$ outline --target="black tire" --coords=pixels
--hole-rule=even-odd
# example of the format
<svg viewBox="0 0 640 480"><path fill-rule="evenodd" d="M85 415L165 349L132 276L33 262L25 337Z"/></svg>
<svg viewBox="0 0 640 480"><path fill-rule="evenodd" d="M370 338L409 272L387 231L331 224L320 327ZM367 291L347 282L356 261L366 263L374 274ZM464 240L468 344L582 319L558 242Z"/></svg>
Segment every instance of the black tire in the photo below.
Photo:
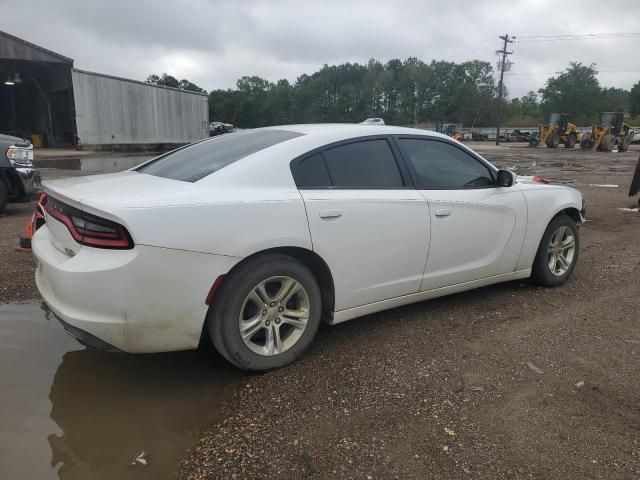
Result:
<svg viewBox="0 0 640 480"><path fill-rule="evenodd" d="M630 145L631 137L628 133L627 135L626 135L620 139L618 147L619 152L623 152L628 150Z"/></svg>
<svg viewBox="0 0 640 480"><path fill-rule="evenodd" d="M580 148L584 150L591 149L593 146L593 142L590 135L586 133L582 135L580 143Z"/></svg>
<svg viewBox="0 0 640 480"><path fill-rule="evenodd" d="M557 148L560 142L560 137L558 133L552 133L552 134L548 136L546 140L546 144L548 148Z"/></svg>
<svg viewBox="0 0 640 480"><path fill-rule="evenodd" d="M571 275L574 269L578 259L580 243L578 228L574 220L567 215L562 214L553 218L546 229L539 246L533 265L531 279L536 284L548 287L555 287L564 283ZM572 231L575 241L575 249L574 254L568 269L561 275L554 275L549 267L549 250L552 237L557 230L563 226L568 228Z"/></svg>
<svg viewBox="0 0 640 480"><path fill-rule="evenodd" d="M206 321L209 335L216 350L231 363L244 370L256 372L266 371L282 367L293 362L305 352L315 337L321 321L322 311L322 298L320 288L314 275L306 266L294 258L281 254L268 254L249 261L241 265L225 278L208 312ZM242 305L248 295L257 285L266 280L278 276L290 277L302 285L307 294L309 302L309 316L306 327L297 342L284 352L270 356L261 355L251 350L242 339L239 326Z"/></svg>
<svg viewBox="0 0 640 480"><path fill-rule="evenodd" d="M8 197L9 193L7 185L1 175L0 177L0 212L1 214L4 210L8 202Z"/></svg>
<svg viewBox="0 0 640 480"><path fill-rule="evenodd" d="M531 147L535 147L539 146L539 140L537 136L532 136L529 140L529 146Z"/></svg>
<svg viewBox="0 0 640 480"><path fill-rule="evenodd" d="M572 133L568 135L567 140L564 144L565 148L573 149L575 146L577 142L577 137L575 133Z"/></svg>
<svg viewBox="0 0 640 480"><path fill-rule="evenodd" d="M599 147L600 151L607 152L609 152L614 148L615 144L615 137L611 134L607 134L602 140L600 145Z"/></svg>

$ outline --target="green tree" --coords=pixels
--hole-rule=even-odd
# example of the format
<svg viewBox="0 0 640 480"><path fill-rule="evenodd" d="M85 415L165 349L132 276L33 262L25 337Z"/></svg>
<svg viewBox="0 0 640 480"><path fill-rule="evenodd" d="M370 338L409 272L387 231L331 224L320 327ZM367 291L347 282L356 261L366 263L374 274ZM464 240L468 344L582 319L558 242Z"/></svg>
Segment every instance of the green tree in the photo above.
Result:
<svg viewBox="0 0 640 480"><path fill-rule="evenodd" d="M640 80L632 88L629 95L629 99L628 110L632 116L636 116L640 115Z"/></svg>
<svg viewBox="0 0 640 480"><path fill-rule="evenodd" d="M607 88L602 90L599 107L601 111L620 111L624 112L628 109L629 101L629 91L619 88Z"/></svg>
<svg viewBox="0 0 640 480"><path fill-rule="evenodd" d="M594 63L587 67L578 62L571 62L567 69L556 77L552 77L547 80L545 87L538 90L542 97L541 108L545 116L555 112L568 113L573 123L589 123L598 113L602 92L597 76L597 71Z"/></svg>
<svg viewBox="0 0 640 480"><path fill-rule="evenodd" d="M146 82L154 85L170 87L175 88L202 93L206 93L206 91L195 84L185 79L180 80L166 73L164 73L160 76L156 74L152 74L147 77Z"/></svg>

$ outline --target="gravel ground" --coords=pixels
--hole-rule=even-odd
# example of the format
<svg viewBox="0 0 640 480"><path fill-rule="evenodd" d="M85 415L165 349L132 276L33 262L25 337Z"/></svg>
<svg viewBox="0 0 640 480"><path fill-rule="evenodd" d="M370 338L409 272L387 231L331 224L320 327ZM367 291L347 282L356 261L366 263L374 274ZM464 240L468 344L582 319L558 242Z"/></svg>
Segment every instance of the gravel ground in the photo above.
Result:
<svg viewBox="0 0 640 480"><path fill-rule="evenodd" d="M640 369L640 348L638 287L640 278L640 214L617 209L633 203L626 195L639 149L621 155L479 145L477 149L500 165L514 165L521 173L535 173L576 185L586 196L589 220L581 230L582 245L578 265L570 282L557 289L538 288L525 282L508 283L383 312L323 330L306 355L292 366L262 375L247 375L234 397L223 409L220 423L211 426L181 464L181 479L254 478L493 478L640 479L640 387L636 378ZM0 219L0 259L4 271L0 279L0 303L36 297L31 257L12 251L32 207L26 205L11 205ZM44 179L71 172L43 172ZM589 184L617 184L617 188L596 187Z"/></svg>
<svg viewBox="0 0 640 480"><path fill-rule="evenodd" d="M562 288L544 289L522 282L508 283L388 311L323 330L306 356L289 368L250 377L225 409L222 422L210 428L182 464L182 479L247 478L477 478L490 479L547 478L580 479L588 478L625 479L640 478L640 388L637 381L640 349L638 285L640 278L640 214L617 210L632 203L626 196L638 150L624 154L593 154L577 151L493 147L485 144L477 148L501 165L515 165L522 173L536 172L574 184L587 198L589 222L582 228L582 250L573 278ZM619 184L618 188L592 187L588 184Z"/></svg>
<svg viewBox="0 0 640 480"><path fill-rule="evenodd" d="M2 268L0 278L0 303L6 303L30 300L39 297L34 278L35 267L31 255L29 254L15 252L15 248L19 243L20 236L24 234L27 221L31 218L35 207L35 202L27 203L8 204L5 209L0 215L0 264ZM80 175L80 172L71 170L41 169L41 175L43 179L50 179Z"/></svg>

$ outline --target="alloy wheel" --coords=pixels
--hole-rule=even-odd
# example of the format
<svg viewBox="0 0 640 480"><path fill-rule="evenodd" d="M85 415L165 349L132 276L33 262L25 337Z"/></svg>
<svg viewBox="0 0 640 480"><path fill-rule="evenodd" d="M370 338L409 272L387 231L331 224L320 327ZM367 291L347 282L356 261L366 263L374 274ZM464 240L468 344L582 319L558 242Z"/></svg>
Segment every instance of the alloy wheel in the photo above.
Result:
<svg viewBox="0 0 640 480"><path fill-rule="evenodd" d="M570 269L575 255L576 247L576 240L573 232L568 226L561 226L552 234L548 249L548 266L551 273L556 276L562 276Z"/></svg>
<svg viewBox="0 0 640 480"><path fill-rule="evenodd" d="M293 278L285 276L270 277L257 285L247 294L240 311L239 322L239 328L241 337L246 346L254 353L264 356L272 356L280 354L292 348L302 336L307 326L309 318L309 297L303 286Z"/></svg>

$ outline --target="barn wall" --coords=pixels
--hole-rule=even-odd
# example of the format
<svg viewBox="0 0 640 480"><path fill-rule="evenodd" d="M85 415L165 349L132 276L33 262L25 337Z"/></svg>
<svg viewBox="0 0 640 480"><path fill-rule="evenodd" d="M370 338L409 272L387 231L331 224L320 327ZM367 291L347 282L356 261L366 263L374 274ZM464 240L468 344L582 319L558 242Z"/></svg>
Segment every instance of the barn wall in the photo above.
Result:
<svg viewBox="0 0 640 480"><path fill-rule="evenodd" d="M72 73L73 90L77 131L80 146L136 145L155 144L182 144L192 142L208 136L208 99L206 95L175 89L155 86L140 82L74 69Z"/></svg>

